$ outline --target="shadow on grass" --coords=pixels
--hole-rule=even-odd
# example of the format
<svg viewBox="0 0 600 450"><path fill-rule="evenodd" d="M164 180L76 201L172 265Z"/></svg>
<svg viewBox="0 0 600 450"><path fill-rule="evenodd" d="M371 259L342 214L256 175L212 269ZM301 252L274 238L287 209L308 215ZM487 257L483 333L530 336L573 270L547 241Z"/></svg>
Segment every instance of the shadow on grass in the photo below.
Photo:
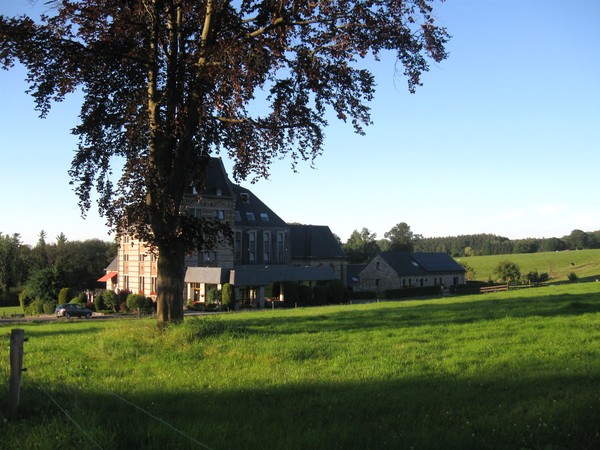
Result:
<svg viewBox="0 0 600 450"><path fill-rule="evenodd" d="M36 386L27 386L23 394L20 420L7 423L2 437L5 448L97 448L91 441L106 449L176 449L201 448L198 442L211 449L287 449L478 448L513 449L517 448L586 449L600 448L600 398L598 377L547 377L532 379L472 379L438 378L403 380L373 380L362 382L288 384L272 386L265 379L265 387L228 391L187 387L161 393L160 385L141 394L116 391L127 403L109 393L95 394L65 386L45 386L45 390L63 406L89 436L84 436ZM159 418L187 435L179 434L155 418Z"/></svg>
<svg viewBox="0 0 600 450"><path fill-rule="evenodd" d="M580 294L560 294L537 297L520 296L504 299L465 301L456 298L451 302L442 301L413 303L403 302L386 302L368 309L351 307L335 309L322 309L322 314L316 308L314 315L267 317L244 318L240 323L252 333L277 334L314 333L331 331L347 331L384 328L415 327L473 323L480 321L508 318L553 317L567 317L600 312L600 300L591 299L589 293Z"/></svg>

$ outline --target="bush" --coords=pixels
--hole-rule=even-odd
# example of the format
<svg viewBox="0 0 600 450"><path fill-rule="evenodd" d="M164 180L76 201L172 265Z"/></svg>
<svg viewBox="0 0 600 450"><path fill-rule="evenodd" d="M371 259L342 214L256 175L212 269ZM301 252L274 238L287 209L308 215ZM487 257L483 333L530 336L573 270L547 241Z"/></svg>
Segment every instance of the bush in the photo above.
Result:
<svg viewBox="0 0 600 450"><path fill-rule="evenodd" d="M130 310L134 310L138 311L138 313L145 309L146 303L146 297L141 294L128 294L126 301L127 308Z"/></svg>
<svg viewBox="0 0 600 450"><path fill-rule="evenodd" d="M233 285L229 284L230 283L225 283L222 288L222 305L228 309L234 308L235 304L235 291Z"/></svg>
<svg viewBox="0 0 600 450"><path fill-rule="evenodd" d="M570 272L568 275L568 277L569 281L573 282L578 280L578 277L576 273L574 272Z"/></svg>
<svg viewBox="0 0 600 450"><path fill-rule="evenodd" d="M63 304L68 303L75 297L75 293L74 292L71 288L67 287L66 288L62 288L59 292L58 297L58 304Z"/></svg>
<svg viewBox="0 0 600 450"><path fill-rule="evenodd" d="M347 294L347 298L350 300L373 300L377 298L376 292L372 291L348 291Z"/></svg>
<svg viewBox="0 0 600 450"><path fill-rule="evenodd" d="M310 286L304 285L299 285L298 288L298 301L299 303L304 305L308 305L312 304L312 289Z"/></svg>
<svg viewBox="0 0 600 450"><path fill-rule="evenodd" d="M43 300L39 299L35 299L37 300L32 301L30 305L28 307L26 311L26 314L33 315L40 315L44 313L44 304Z"/></svg>
<svg viewBox="0 0 600 450"><path fill-rule="evenodd" d="M97 295L94 300L94 307L97 312L99 312L106 309L106 306L104 300L104 293Z"/></svg>
<svg viewBox="0 0 600 450"><path fill-rule="evenodd" d="M113 291L112 290L108 290L103 293L102 297L104 304L107 308L112 309L115 313L117 310L119 303L117 294Z"/></svg>
<svg viewBox="0 0 600 450"><path fill-rule="evenodd" d="M127 306L126 302L123 302L119 304L119 312L121 313L125 313L129 312L129 310Z"/></svg>
<svg viewBox="0 0 600 450"><path fill-rule="evenodd" d="M329 282L327 296L327 301L331 304L340 304L345 302L346 289L342 280L338 279L334 279Z"/></svg>
<svg viewBox="0 0 600 450"><path fill-rule="evenodd" d="M27 287L20 293L19 298L19 303L24 313L27 313L28 309L30 305L35 299L31 290Z"/></svg>
<svg viewBox="0 0 600 450"><path fill-rule="evenodd" d="M283 285L284 298L284 302L286 306L294 306L299 300L299 285L294 282L284 282Z"/></svg>
<svg viewBox="0 0 600 450"><path fill-rule="evenodd" d="M209 304L213 304L220 303L221 301L221 293L215 288L209 288L206 294L206 303Z"/></svg>
<svg viewBox="0 0 600 450"><path fill-rule="evenodd" d="M317 305L325 305L327 302L328 293L328 289L327 286L318 286L320 285L313 287L312 292L312 304Z"/></svg>
<svg viewBox="0 0 600 450"><path fill-rule="evenodd" d="M49 315L53 314L56 308L57 304L58 303L54 302L47 301L43 303L43 313Z"/></svg>

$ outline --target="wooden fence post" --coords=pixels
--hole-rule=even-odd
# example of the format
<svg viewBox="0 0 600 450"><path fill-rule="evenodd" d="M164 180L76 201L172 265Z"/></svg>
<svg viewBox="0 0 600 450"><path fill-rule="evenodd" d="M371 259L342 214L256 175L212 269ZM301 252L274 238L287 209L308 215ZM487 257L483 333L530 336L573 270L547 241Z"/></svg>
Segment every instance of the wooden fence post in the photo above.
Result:
<svg viewBox="0 0 600 450"><path fill-rule="evenodd" d="M16 418L17 411L20 399L21 377L23 369L23 357L24 329L13 329L11 333L10 344L10 363L11 367L9 387L9 415L12 419Z"/></svg>

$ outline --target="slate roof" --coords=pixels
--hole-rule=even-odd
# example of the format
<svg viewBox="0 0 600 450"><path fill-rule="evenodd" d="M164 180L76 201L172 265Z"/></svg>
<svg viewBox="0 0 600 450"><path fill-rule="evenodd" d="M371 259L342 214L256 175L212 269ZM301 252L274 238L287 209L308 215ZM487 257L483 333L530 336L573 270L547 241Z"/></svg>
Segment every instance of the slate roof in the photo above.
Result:
<svg viewBox="0 0 600 450"><path fill-rule="evenodd" d="M255 195L250 190L237 185L232 185L233 192L236 197L235 204L235 209L239 214L235 214L234 222L235 226L242 227L270 227L287 228L286 223Z"/></svg>
<svg viewBox="0 0 600 450"><path fill-rule="evenodd" d="M342 250L340 245L328 226L289 224L290 234L292 259L344 259L345 255Z"/></svg>
<svg viewBox="0 0 600 450"><path fill-rule="evenodd" d="M464 273L465 269L446 253L417 253L395 252L384 252L379 255L400 276L416 276L439 273Z"/></svg>
<svg viewBox="0 0 600 450"><path fill-rule="evenodd" d="M211 157L208 163L205 174L204 185L201 194L205 196L220 196L233 197L234 194L230 180L225 169L221 158L217 157ZM192 187L186 192L186 195L198 195L196 194L192 194Z"/></svg>

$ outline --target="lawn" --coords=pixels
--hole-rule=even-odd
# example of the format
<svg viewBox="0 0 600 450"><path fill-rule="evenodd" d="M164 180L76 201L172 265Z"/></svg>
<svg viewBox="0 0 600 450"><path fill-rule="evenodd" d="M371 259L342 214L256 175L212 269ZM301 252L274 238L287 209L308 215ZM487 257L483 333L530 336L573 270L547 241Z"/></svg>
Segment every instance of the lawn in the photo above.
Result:
<svg viewBox="0 0 600 450"><path fill-rule="evenodd" d="M0 446L7 448L78 449L181 448L254 449L506 448L591 449L600 447L600 283L578 283L483 295L426 300L242 313L187 319L184 325L159 333L151 320L84 320L23 324L27 337L21 409L18 420L5 422ZM0 389L8 390L8 345L2 356ZM15 325L1 327L5 336ZM2 399L2 414L7 410L6 399Z"/></svg>
<svg viewBox="0 0 600 450"><path fill-rule="evenodd" d="M457 258L458 261L464 261L475 270L475 279L485 281L491 278L495 279L494 273L500 261L507 260L516 263L524 274L533 271L548 274L551 282L563 282L567 280L569 273L574 272L580 280L593 281L600 278L600 249L585 250L520 254L478 256Z"/></svg>

